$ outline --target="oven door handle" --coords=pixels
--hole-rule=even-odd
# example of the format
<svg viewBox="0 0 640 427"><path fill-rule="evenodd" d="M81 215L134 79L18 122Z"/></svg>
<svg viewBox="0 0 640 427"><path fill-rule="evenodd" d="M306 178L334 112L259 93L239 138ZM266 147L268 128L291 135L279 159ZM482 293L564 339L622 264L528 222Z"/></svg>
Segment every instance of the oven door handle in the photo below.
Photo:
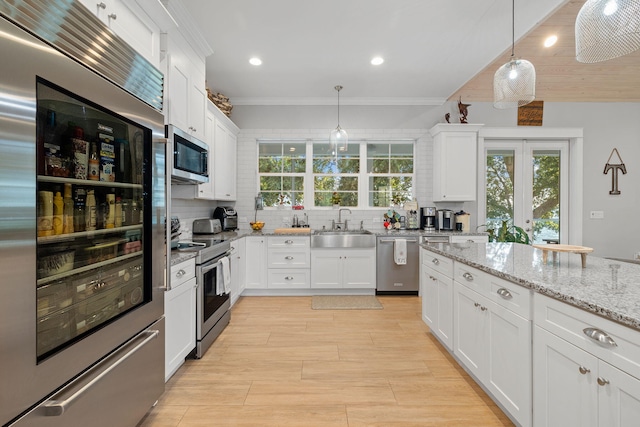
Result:
<svg viewBox="0 0 640 427"><path fill-rule="evenodd" d="M218 267L221 259L230 255L231 255L231 250L228 250L228 251L221 255L206 263L202 268L202 274L204 274Z"/></svg>

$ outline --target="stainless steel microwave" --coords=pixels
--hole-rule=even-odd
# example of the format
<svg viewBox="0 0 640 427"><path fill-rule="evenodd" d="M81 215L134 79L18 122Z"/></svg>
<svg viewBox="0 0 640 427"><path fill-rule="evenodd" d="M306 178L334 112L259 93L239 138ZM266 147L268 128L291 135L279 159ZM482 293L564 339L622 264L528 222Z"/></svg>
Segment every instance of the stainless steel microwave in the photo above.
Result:
<svg viewBox="0 0 640 427"><path fill-rule="evenodd" d="M165 133L169 143L172 148L172 159L171 176L172 182L176 183L199 184L209 182L209 172L208 162L209 160L208 145L189 134L172 125L165 125Z"/></svg>

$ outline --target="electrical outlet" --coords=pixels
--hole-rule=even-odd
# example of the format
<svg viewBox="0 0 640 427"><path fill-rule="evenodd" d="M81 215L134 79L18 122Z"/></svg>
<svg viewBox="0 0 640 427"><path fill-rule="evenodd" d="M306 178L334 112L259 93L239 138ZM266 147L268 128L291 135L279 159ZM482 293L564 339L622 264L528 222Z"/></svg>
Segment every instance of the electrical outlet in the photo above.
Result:
<svg viewBox="0 0 640 427"><path fill-rule="evenodd" d="M590 219L603 219L604 217L604 211L590 211Z"/></svg>

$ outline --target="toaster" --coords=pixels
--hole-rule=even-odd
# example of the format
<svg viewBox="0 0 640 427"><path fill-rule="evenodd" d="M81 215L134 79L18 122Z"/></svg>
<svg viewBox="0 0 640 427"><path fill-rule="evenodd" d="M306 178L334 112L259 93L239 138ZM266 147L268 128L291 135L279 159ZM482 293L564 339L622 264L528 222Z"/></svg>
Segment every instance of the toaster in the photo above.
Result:
<svg viewBox="0 0 640 427"><path fill-rule="evenodd" d="M234 208L230 207L219 207L221 206L215 208L213 215L213 218L219 220L221 224L223 231L232 231L238 229L238 218L237 213Z"/></svg>
<svg viewBox="0 0 640 427"><path fill-rule="evenodd" d="M192 234L216 234L222 232L221 222L217 219L197 219L193 221L193 225Z"/></svg>

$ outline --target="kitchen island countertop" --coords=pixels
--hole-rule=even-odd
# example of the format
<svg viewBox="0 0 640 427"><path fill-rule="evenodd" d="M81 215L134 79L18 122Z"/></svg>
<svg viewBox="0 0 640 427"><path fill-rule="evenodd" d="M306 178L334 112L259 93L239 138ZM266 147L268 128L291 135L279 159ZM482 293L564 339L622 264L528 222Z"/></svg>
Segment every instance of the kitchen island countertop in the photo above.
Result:
<svg viewBox="0 0 640 427"><path fill-rule="evenodd" d="M559 253L555 262L550 259L544 264L541 250L528 245L508 243L471 243L457 244L432 243L421 245L424 249L447 257L548 296L633 328L640 330L640 265L592 256L587 256L586 267L582 268L580 256L572 253Z"/></svg>

